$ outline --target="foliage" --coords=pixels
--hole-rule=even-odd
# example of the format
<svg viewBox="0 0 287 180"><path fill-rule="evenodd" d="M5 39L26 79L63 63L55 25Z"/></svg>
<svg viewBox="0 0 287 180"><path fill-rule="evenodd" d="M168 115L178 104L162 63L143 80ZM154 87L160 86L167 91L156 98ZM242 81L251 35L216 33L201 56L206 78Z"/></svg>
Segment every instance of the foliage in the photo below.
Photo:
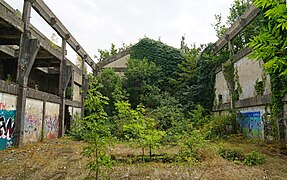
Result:
<svg viewBox="0 0 287 180"><path fill-rule="evenodd" d="M143 38L136 44L131 48L130 53L132 59L147 59L148 62L152 62L158 67L162 70L160 72L161 76L154 80L158 82L158 88L159 86L162 91L169 92L172 96L177 89L173 87L178 77L180 70L177 65L184 61L184 58L180 51L177 49L164 44L164 43L147 38Z"/></svg>
<svg viewBox="0 0 287 180"><path fill-rule="evenodd" d="M139 121L140 118L142 118L142 113L139 111L142 109L135 110L131 108L131 104L127 101L119 101L115 103L115 108L117 112L115 116L113 118L114 123L115 121L116 128L115 133L114 131L115 136L123 140L125 139L125 134L123 128L126 125Z"/></svg>
<svg viewBox="0 0 287 180"><path fill-rule="evenodd" d="M109 51L107 50L98 49L98 51L100 54L99 61L101 61L114 55L118 53L119 50L117 49L116 48L115 44L111 43L111 47ZM97 58L97 56L94 57Z"/></svg>
<svg viewBox="0 0 287 180"><path fill-rule="evenodd" d="M245 155L245 158L243 162L244 164L249 166L256 165L260 165L264 163L265 161L265 157L263 155L256 151L254 151Z"/></svg>
<svg viewBox="0 0 287 180"><path fill-rule="evenodd" d="M213 47L210 43L203 51L200 56L198 62L197 77L197 81L196 85L193 89L192 93L192 97L189 99L195 103L193 104L199 104L205 109L207 109L211 111L213 104L215 93L214 87L215 83L215 71L217 64L215 60L216 57L213 54Z"/></svg>
<svg viewBox="0 0 287 180"><path fill-rule="evenodd" d="M249 44L253 51L249 58L259 60L263 60L265 64L264 65L266 71L270 76L271 80L272 102L271 110L272 117L273 131L273 135L276 140L279 140L278 120L282 114L283 105L281 101L282 97L287 93L287 89L286 85L287 79L286 75L287 73L286 54L287 38L287 22L286 17L287 11L286 2L278 0L273 1L261 0L255 0L254 3L257 7L261 9L264 14L264 20L261 25L259 30L259 34L251 39L251 41Z"/></svg>
<svg viewBox="0 0 287 180"><path fill-rule="evenodd" d="M222 147L221 146L218 152L221 157L227 160L232 161L244 161L245 158L243 154L240 152L233 149L226 149Z"/></svg>
<svg viewBox="0 0 287 180"><path fill-rule="evenodd" d="M205 124L203 129L207 139L211 139L224 138L228 136L226 135L237 133L239 129L239 126L237 122L236 121L236 114L232 113L230 114L218 116L211 116L209 122L208 122Z"/></svg>
<svg viewBox="0 0 287 180"><path fill-rule="evenodd" d="M190 161L194 162L194 161L199 159L200 158L199 154L199 150L205 146L207 142L208 141L204 139L204 137L199 130L190 130L185 132L179 142L179 146L181 147L181 151L180 154L181 158L188 160L186 161Z"/></svg>
<svg viewBox="0 0 287 180"><path fill-rule="evenodd" d="M125 76L124 87L129 95L129 99L133 108L140 104L141 100L141 98L148 98L146 97L152 98L156 98L156 95L160 93L158 92L160 91L157 87L157 85L162 74L161 70L162 69L155 64L156 63L150 62L146 59L141 60L135 59L129 59L128 62L128 66L125 72ZM152 101L156 103L157 102L149 99L145 99L146 102ZM145 104L149 108L148 102L147 104Z"/></svg>
<svg viewBox="0 0 287 180"><path fill-rule="evenodd" d="M121 102L115 103L118 111L118 126L124 134L125 138L129 140L134 142L143 148L143 156L144 154L144 148L149 148L150 152L150 157L152 154L152 148L156 147L165 135L165 132L157 129L157 123L155 119L147 116L146 111L143 106L139 105L136 110L131 109L130 107L131 105L127 102Z"/></svg>
<svg viewBox="0 0 287 180"><path fill-rule="evenodd" d="M181 43L181 49L180 49L185 59L179 65L178 63L178 67L180 70L176 84L177 90L175 96L181 104L184 111L187 114L190 110L195 108L195 106L192 99L196 99L197 76L198 66L198 62L200 55L201 49L202 51L203 46L202 46L198 48L194 45L191 47L187 47L189 46L184 43L185 38L183 35Z"/></svg>
<svg viewBox="0 0 287 180"><path fill-rule="evenodd" d="M65 93L65 97L69 99L72 99L72 95L73 93L72 89L71 84L69 84L66 89Z"/></svg>
<svg viewBox="0 0 287 180"><path fill-rule="evenodd" d="M89 158L88 166L87 166L90 172L89 177L93 171L96 173L95 178L98 179L101 167L111 167L112 163L110 157L106 154L106 150L107 146L112 142L112 138L110 130L110 124L107 120L107 114L104 110L104 105L108 104L108 98L104 96L98 91L97 80L95 79L91 79L89 85L90 87L87 94L85 102L85 107L87 114L83 119L79 121L80 124L78 125L79 129L77 130L80 134L83 140L89 143L84 149L82 153L85 156Z"/></svg>
<svg viewBox="0 0 287 180"><path fill-rule="evenodd" d="M220 38L225 34L227 30L233 23L239 19L242 14L246 11L251 4L253 0L235 0L233 4L231 6L229 10L229 15L228 15L226 24L222 24L222 18L221 14L215 15L215 21L216 21L213 25L214 28L216 32L218 38ZM236 37L231 40L232 48L231 47L233 54L234 54L238 53L246 47L250 39L251 38L257 34L258 34L258 27L261 23L262 17L261 13L257 18L242 30ZM219 53L223 53L225 52L221 52Z"/></svg>
<svg viewBox="0 0 287 180"><path fill-rule="evenodd" d="M103 68L97 77L97 81L98 91L105 96L109 98L108 103L105 107L105 112L107 112L108 116L112 117L114 115L115 111L115 106L114 104L118 101L125 99L126 97L125 93L122 87L122 85L123 81L121 77L116 74L113 69L109 68Z"/></svg>
<svg viewBox="0 0 287 180"><path fill-rule="evenodd" d="M244 154L237 150L232 149L228 149L221 147L220 148L218 152L221 157L227 160L232 161L237 161L241 162L246 165L250 166L257 165L255 166L263 164L265 162L265 158L262 154L257 151L253 151L244 155Z"/></svg>
<svg viewBox="0 0 287 180"><path fill-rule="evenodd" d="M256 95L263 96L265 89L266 81L267 77L266 73L263 72L262 79L262 81L259 81L259 79L257 79L254 86L256 94Z"/></svg>
<svg viewBox="0 0 287 180"><path fill-rule="evenodd" d="M53 48L59 50L60 50L60 47L58 45L58 40L59 38L57 34L56 33L52 33L50 40L50 44L52 47Z"/></svg>
<svg viewBox="0 0 287 180"><path fill-rule="evenodd" d="M232 106L231 108L233 111L234 107L234 103L239 100L239 96L242 92L242 90L241 86L239 82L238 69L236 68L234 68L234 63L232 59L230 58L223 66L223 73L226 81L230 96L232 97Z"/></svg>
<svg viewBox="0 0 287 180"><path fill-rule="evenodd" d="M198 128L196 129L200 129L203 125L207 123L210 117L206 115L206 111L201 105L197 105L196 108L197 109L191 110L190 115L190 116L192 120L193 127Z"/></svg>
<svg viewBox="0 0 287 180"><path fill-rule="evenodd" d="M152 114L154 118L158 121L159 125L159 129L165 130L165 131L173 127L174 129L174 125L183 121L184 117L183 110L181 107L180 103L173 97L166 93L164 93L159 100L159 106L153 110L152 109Z"/></svg>
<svg viewBox="0 0 287 180"><path fill-rule="evenodd" d="M111 46L109 50L103 49L105 50L101 49L98 49L98 53L100 54L99 58L97 55L94 55L94 58L98 58L99 61L101 61L115 55L116 54L122 51L129 49L132 45L132 44L127 45L124 43L122 43L122 47L118 48L115 47L117 46L113 43L111 43Z"/></svg>

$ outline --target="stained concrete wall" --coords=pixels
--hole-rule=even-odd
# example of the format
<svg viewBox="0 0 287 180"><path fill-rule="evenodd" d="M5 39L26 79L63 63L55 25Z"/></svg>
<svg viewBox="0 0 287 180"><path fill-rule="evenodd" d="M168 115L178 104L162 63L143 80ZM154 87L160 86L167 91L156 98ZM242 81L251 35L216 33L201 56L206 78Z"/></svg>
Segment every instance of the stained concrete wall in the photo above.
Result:
<svg viewBox="0 0 287 180"><path fill-rule="evenodd" d="M256 96L255 86L256 80L261 81L262 81L262 77L264 76L263 67L263 61L260 61L250 60L246 57L245 57L234 63L235 69L239 70L238 71L239 81L240 86L241 84L242 92L239 97L239 100L250 98ZM264 95L272 94L271 93L270 78L267 76L265 88L263 96Z"/></svg>
<svg viewBox="0 0 287 180"><path fill-rule="evenodd" d="M80 74L75 72L74 74L73 72L74 78L74 82L78 84L78 85L82 85L82 75Z"/></svg>
<svg viewBox="0 0 287 180"><path fill-rule="evenodd" d="M264 75L263 70L263 62L261 61L255 61L247 59L247 57L244 57L234 63L234 67L237 71L237 73L239 77L239 83L242 89L242 93L239 94L239 101L255 97L257 96L255 88L256 81L262 81L262 79ZM219 96L222 96L222 104L230 103L231 99L229 93L226 81L224 77L222 69L216 73L215 92L215 97L214 106L217 106L219 102ZM262 94L266 96L270 94L271 94L270 78L267 74L267 77L265 83L265 87L264 94Z"/></svg>
<svg viewBox="0 0 287 180"><path fill-rule="evenodd" d="M16 111L17 97L14 95L3 93L0 92L0 150L4 149L13 145L13 139L15 128Z"/></svg>
<svg viewBox="0 0 287 180"><path fill-rule="evenodd" d="M80 86L76 84L74 84L73 91L73 101L81 102L81 86Z"/></svg>
<svg viewBox="0 0 287 180"><path fill-rule="evenodd" d="M128 55L125 56L120 58L121 59L117 59L116 61L110 63L103 67L106 68L108 67L113 68L126 68L127 66L127 61L130 57L129 53Z"/></svg>
<svg viewBox="0 0 287 180"><path fill-rule="evenodd" d="M224 77L223 71L221 71L216 74L215 93L215 103L216 101L215 105L217 105L219 102L219 96L223 97L222 98L222 102L220 103L224 104L230 102L230 97L226 81Z"/></svg>
<svg viewBox="0 0 287 180"><path fill-rule="evenodd" d="M59 104L47 102L46 104L45 121L44 119L45 127L45 137L49 139L53 139L58 137L59 123L59 110L60 106Z"/></svg>
<svg viewBox="0 0 287 180"><path fill-rule="evenodd" d="M267 109L267 105L270 101L269 95L271 94L270 77L265 75L263 71L263 62L250 60L246 56L241 58L234 63L234 67L237 72L238 77L238 81L241 87L242 91L239 95L239 100L235 104L235 109L238 113L237 117L237 121L241 128L244 135L248 137L264 139L262 138L267 138L270 130L270 123L268 119L265 118L270 115L270 110ZM225 111L230 108L231 97L230 97L226 81L224 77L222 69L219 69L216 74L215 91L216 96L214 103L214 109L216 115L221 115L228 111ZM256 81L263 81L264 75L266 78L265 83L265 87L264 92L262 96L257 94L255 88ZM218 104L219 102L219 95L222 99L222 104Z"/></svg>
<svg viewBox="0 0 287 180"><path fill-rule="evenodd" d="M27 98L26 103L26 110L24 124L24 143L27 143L36 142L40 140L41 140L42 135L43 111L43 101Z"/></svg>

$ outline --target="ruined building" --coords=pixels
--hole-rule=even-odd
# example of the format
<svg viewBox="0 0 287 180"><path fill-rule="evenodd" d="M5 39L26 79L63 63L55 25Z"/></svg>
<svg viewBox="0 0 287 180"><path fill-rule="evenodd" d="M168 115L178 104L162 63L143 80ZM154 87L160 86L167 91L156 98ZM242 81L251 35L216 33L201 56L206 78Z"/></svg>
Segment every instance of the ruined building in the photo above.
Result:
<svg viewBox="0 0 287 180"><path fill-rule="evenodd" d="M19 17L19 13L12 8L4 1L0 0L0 149L4 149L13 145L17 147L27 143L60 137L71 128L71 117L76 114L83 115L83 102L87 87L87 77L84 73L84 69L79 69L66 58L66 44L69 44L76 53L84 60L82 64L86 63L96 72L97 66L86 52L61 22L42 0L25 0L24 4L22 17ZM59 47L54 44L38 30L30 24L30 18L32 8L55 30L62 39L62 46Z"/></svg>

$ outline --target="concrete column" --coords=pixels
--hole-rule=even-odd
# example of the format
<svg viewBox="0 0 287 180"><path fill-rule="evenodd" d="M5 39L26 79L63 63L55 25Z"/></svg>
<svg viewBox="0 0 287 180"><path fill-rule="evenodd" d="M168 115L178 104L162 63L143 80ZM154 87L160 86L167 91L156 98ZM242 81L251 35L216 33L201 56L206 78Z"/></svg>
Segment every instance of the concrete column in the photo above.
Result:
<svg viewBox="0 0 287 180"><path fill-rule="evenodd" d="M43 142L45 138L44 135L45 137L45 121L46 107L46 99L43 103L43 107L42 122L42 127L41 138L41 142Z"/></svg>
<svg viewBox="0 0 287 180"><path fill-rule="evenodd" d="M82 86L81 101L81 118L85 117L84 116L84 109L85 111L84 104L86 92L87 91L85 87L86 80L85 69L85 62L87 57L84 57L82 60L81 70L82 72Z"/></svg>
<svg viewBox="0 0 287 180"><path fill-rule="evenodd" d="M31 4L29 1L25 1L24 6L23 12L23 16L22 18L24 22L24 32L21 37L20 45L20 49L18 61L17 74L18 94L17 98L16 117L16 130L14 136L14 145L17 147L23 145L24 131L24 123L26 103L27 93L27 88L28 78L35 60L40 47L40 45L37 39L32 39L29 31L30 27Z"/></svg>
<svg viewBox="0 0 287 180"><path fill-rule="evenodd" d="M64 124L65 118L65 92L72 75L72 67L67 65L67 62L65 57L66 53L66 44L67 44L65 39L62 39L62 61L60 65L60 70L59 91L59 95L61 99L59 113L59 128L58 137L63 137L65 132L65 128Z"/></svg>

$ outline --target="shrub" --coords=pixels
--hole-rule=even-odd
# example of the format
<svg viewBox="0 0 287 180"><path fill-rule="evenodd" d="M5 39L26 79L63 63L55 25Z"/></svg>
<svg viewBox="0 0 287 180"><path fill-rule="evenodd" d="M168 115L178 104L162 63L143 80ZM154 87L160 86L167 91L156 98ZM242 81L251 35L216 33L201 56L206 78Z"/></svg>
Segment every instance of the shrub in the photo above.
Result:
<svg viewBox="0 0 287 180"><path fill-rule="evenodd" d="M199 149L203 148L206 144L207 142L204 138L204 137L200 132L199 130L195 130L191 131L188 131L183 134L181 139L179 145L181 148L181 157L186 159L187 158L193 158L198 159L199 157Z"/></svg>
<svg viewBox="0 0 287 180"><path fill-rule="evenodd" d="M220 116L213 116L211 117L209 122L204 125L204 131L207 139L211 139L222 138L226 137L228 136L226 135L238 133L237 132L239 128L238 124L236 121L236 115L234 114L228 114L230 115Z"/></svg>
<svg viewBox="0 0 287 180"><path fill-rule="evenodd" d="M256 151L254 151L248 154L246 154L246 156L243 162L244 164L249 166L256 165L260 165L264 163L265 161L265 157L263 155Z"/></svg>
<svg viewBox="0 0 287 180"><path fill-rule="evenodd" d="M219 155L223 158L230 161L243 161L244 159L244 155L240 152L233 149L226 149L222 147L220 147L219 151Z"/></svg>

